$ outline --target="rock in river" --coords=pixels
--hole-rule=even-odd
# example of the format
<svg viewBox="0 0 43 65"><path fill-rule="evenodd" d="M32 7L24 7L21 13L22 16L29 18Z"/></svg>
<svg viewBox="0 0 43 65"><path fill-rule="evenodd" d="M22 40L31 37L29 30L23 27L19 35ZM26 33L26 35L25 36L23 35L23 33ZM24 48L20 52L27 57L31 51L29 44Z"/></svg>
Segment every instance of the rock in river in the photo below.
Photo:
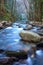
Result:
<svg viewBox="0 0 43 65"><path fill-rule="evenodd" d="M24 28L24 30L28 30L32 29L32 25L27 24L26 28Z"/></svg>
<svg viewBox="0 0 43 65"><path fill-rule="evenodd" d="M20 35L22 39L28 41L39 42L41 39L40 35L37 34L37 33L29 31L24 31L24 30L20 32Z"/></svg>
<svg viewBox="0 0 43 65"><path fill-rule="evenodd" d="M0 65L12 65L13 62L18 61L18 59L14 57L1 57L0 60Z"/></svg>
<svg viewBox="0 0 43 65"><path fill-rule="evenodd" d="M4 24L0 23L0 29L3 29L3 25Z"/></svg>
<svg viewBox="0 0 43 65"><path fill-rule="evenodd" d="M18 52L14 51L6 51L5 54L10 57L15 57L19 59L27 59L28 54L26 53L28 52L22 51Z"/></svg>

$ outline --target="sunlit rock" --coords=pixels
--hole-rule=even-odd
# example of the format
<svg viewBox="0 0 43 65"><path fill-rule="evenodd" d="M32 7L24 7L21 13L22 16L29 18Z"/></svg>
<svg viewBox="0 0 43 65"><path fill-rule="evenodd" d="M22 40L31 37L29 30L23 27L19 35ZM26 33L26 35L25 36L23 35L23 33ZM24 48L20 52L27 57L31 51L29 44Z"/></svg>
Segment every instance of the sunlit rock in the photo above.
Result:
<svg viewBox="0 0 43 65"><path fill-rule="evenodd" d="M41 39L41 37L36 33L28 31L24 31L24 30L20 32L20 35L23 40L31 41L35 42L39 42Z"/></svg>
<svg viewBox="0 0 43 65"><path fill-rule="evenodd" d="M2 23L4 26L7 22L8 21L2 21Z"/></svg>
<svg viewBox="0 0 43 65"><path fill-rule="evenodd" d="M30 21L29 24L32 25L33 23L33 21Z"/></svg>
<svg viewBox="0 0 43 65"><path fill-rule="evenodd" d="M2 23L6 22L8 21L4 21L3 19Z"/></svg>
<svg viewBox="0 0 43 65"><path fill-rule="evenodd" d="M2 21L3 26L10 26L11 24L11 22L9 21Z"/></svg>

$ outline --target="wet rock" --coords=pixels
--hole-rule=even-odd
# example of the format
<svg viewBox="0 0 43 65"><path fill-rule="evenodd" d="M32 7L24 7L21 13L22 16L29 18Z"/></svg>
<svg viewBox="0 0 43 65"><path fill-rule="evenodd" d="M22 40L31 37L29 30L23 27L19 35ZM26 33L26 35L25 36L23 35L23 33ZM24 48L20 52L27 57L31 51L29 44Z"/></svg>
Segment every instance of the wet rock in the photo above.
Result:
<svg viewBox="0 0 43 65"><path fill-rule="evenodd" d="M8 21L2 21L3 26L5 26L7 22Z"/></svg>
<svg viewBox="0 0 43 65"><path fill-rule="evenodd" d="M22 51L18 52L12 51L6 51L5 54L10 57L15 57L19 59L27 59L27 52Z"/></svg>
<svg viewBox="0 0 43 65"><path fill-rule="evenodd" d="M43 49L43 42L39 43L38 43L36 47L38 48L36 49Z"/></svg>
<svg viewBox="0 0 43 65"><path fill-rule="evenodd" d="M18 61L18 59L14 57L3 57L1 58L0 59L0 64L3 65L3 64L6 65L10 65L8 64L12 65L13 62Z"/></svg>
<svg viewBox="0 0 43 65"><path fill-rule="evenodd" d="M42 29L43 29L43 26L39 27Z"/></svg>
<svg viewBox="0 0 43 65"><path fill-rule="evenodd" d="M4 57L0 58L0 63L2 63L3 64L8 62L9 58L10 57Z"/></svg>
<svg viewBox="0 0 43 65"><path fill-rule="evenodd" d="M40 35L38 35L38 34L34 32L26 31L25 32L24 30L20 32L20 35L23 40L31 41L35 42L39 42L41 39Z"/></svg>
<svg viewBox="0 0 43 65"><path fill-rule="evenodd" d="M32 25L27 24L26 28L24 28L24 30L28 30L32 29Z"/></svg>
<svg viewBox="0 0 43 65"><path fill-rule="evenodd" d="M33 21L29 22L30 25L34 24L33 23Z"/></svg>
<svg viewBox="0 0 43 65"><path fill-rule="evenodd" d="M19 28L21 28L25 29L27 25L25 24L19 24Z"/></svg>
<svg viewBox="0 0 43 65"><path fill-rule="evenodd" d="M2 21L3 26L10 26L11 24L11 22L6 21Z"/></svg>
<svg viewBox="0 0 43 65"><path fill-rule="evenodd" d="M7 22L6 25L7 26L11 26L11 22Z"/></svg>
<svg viewBox="0 0 43 65"><path fill-rule="evenodd" d="M38 34L42 36L43 36L43 29L39 29L41 30L38 30Z"/></svg>
<svg viewBox="0 0 43 65"><path fill-rule="evenodd" d="M0 29L3 29L3 25L4 24L0 23Z"/></svg>
<svg viewBox="0 0 43 65"><path fill-rule="evenodd" d="M5 51L1 49L0 48L0 53L3 53Z"/></svg>
<svg viewBox="0 0 43 65"><path fill-rule="evenodd" d="M43 36L41 36L41 42L43 42Z"/></svg>

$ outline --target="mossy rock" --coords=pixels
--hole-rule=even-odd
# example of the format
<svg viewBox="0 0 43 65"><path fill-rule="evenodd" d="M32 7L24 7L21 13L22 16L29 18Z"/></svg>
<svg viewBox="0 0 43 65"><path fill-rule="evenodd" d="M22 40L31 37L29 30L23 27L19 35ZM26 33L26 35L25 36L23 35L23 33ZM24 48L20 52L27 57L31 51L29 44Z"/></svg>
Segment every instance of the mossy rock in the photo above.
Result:
<svg viewBox="0 0 43 65"><path fill-rule="evenodd" d="M27 52L23 51L18 52L12 51L6 51L5 54L10 57L15 57L19 59L27 59L27 54L28 56Z"/></svg>

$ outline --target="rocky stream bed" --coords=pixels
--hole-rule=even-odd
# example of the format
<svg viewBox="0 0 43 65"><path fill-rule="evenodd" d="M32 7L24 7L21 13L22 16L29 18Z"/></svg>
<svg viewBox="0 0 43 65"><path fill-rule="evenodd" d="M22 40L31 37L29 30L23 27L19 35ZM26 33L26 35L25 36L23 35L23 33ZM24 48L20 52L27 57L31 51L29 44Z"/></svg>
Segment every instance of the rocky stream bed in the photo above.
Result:
<svg viewBox="0 0 43 65"><path fill-rule="evenodd" d="M29 29L29 25L27 26L27 24L13 23L12 26L9 26L9 27L0 30L0 65L43 65L43 50L42 49L43 49L43 27L39 27L39 26L32 26L31 24ZM26 41L22 40L22 38L20 37L20 33L22 30L25 30L26 31L34 32L41 36L41 40L38 42L27 41L25 40ZM42 46L41 45L39 46L38 44L41 43L42 44ZM39 49L38 51L37 49ZM42 48L40 49L40 48ZM27 27L27 28L26 27ZM39 48L38 48L39 47Z"/></svg>

